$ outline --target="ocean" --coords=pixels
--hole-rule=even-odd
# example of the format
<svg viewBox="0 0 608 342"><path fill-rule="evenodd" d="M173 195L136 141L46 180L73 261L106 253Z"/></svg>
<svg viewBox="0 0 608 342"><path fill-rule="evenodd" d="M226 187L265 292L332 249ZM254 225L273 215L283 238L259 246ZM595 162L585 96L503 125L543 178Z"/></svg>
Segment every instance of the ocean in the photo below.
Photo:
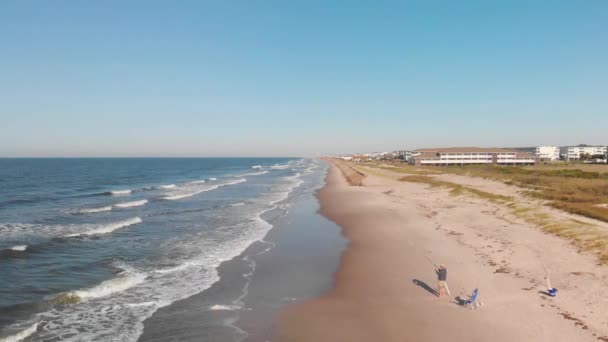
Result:
<svg viewBox="0 0 608 342"><path fill-rule="evenodd" d="M256 257L262 257L277 247L277 241L266 241L265 237L278 222L288 225L289 212L297 201L309 204L301 206L309 217L318 210L312 200L315 190L322 186L326 166L317 160L296 158L102 158L98 159L0 159L0 341L137 341L143 333L147 319L155 320L155 312L168 330L180 322L162 316L162 307L167 310L198 296L207 304L190 309L198 321L208 312L234 311L227 319L225 314L210 315L205 324L223 328L205 338L198 335L176 337L177 340L241 341L252 334L238 326L239 315L233 313L244 309L251 279L256 277ZM325 280L305 291L309 295L318 294L332 285ZM221 283L222 271L230 260L234 264ZM333 264L324 272L332 274ZM332 238L340 240L336 229ZM192 323L201 327L201 321ZM293 237L283 241L296 241Z"/></svg>

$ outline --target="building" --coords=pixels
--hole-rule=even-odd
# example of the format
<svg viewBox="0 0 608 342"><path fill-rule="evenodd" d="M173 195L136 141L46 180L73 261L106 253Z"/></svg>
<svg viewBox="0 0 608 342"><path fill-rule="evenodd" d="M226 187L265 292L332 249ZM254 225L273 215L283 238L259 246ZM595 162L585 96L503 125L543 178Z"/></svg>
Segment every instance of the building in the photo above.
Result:
<svg viewBox="0 0 608 342"><path fill-rule="evenodd" d="M410 161L409 160L412 156L412 151L408 150L400 150L393 152L397 155L396 159L402 160L406 162Z"/></svg>
<svg viewBox="0 0 608 342"><path fill-rule="evenodd" d="M607 146L597 146L580 145L576 146L572 146L568 147L567 152L567 161L580 160L605 159L608 150Z"/></svg>
<svg viewBox="0 0 608 342"><path fill-rule="evenodd" d="M511 165L531 165L535 164L537 160L533 154L514 149L464 147L462 148L442 148L420 149L413 151L412 156L409 161L410 164L419 165L461 165L484 164Z"/></svg>
<svg viewBox="0 0 608 342"><path fill-rule="evenodd" d="M560 148L557 146L538 146L540 147L536 147L535 156L540 160L550 161L559 160L560 158Z"/></svg>

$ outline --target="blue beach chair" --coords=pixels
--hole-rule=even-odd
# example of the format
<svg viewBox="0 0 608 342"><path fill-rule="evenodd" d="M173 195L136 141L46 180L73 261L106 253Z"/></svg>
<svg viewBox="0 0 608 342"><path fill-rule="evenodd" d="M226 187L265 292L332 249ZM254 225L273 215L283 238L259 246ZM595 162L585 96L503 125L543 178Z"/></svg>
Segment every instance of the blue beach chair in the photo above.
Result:
<svg viewBox="0 0 608 342"><path fill-rule="evenodd" d="M472 294L468 300L465 300L464 304L465 306L469 306L471 309L475 309L479 307L481 304L478 300L478 290L477 288L473 290Z"/></svg>

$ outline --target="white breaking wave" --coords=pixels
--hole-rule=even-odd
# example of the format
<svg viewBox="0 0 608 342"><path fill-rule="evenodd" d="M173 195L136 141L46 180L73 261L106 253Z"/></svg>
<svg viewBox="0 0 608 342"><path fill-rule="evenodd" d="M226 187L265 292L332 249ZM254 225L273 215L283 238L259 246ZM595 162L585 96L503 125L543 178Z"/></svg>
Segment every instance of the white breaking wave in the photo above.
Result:
<svg viewBox="0 0 608 342"><path fill-rule="evenodd" d="M116 207L121 208L125 208L141 206L146 204L147 202L148 204L148 200L138 200L140 201L135 201L120 203L113 205Z"/></svg>
<svg viewBox="0 0 608 342"><path fill-rule="evenodd" d="M246 173L239 176L242 176L240 177L254 176L266 174L269 172L267 171L261 171L259 172Z"/></svg>
<svg viewBox="0 0 608 342"><path fill-rule="evenodd" d="M110 191L110 194L113 195L124 195L131 194L132 190L117 190L115 191Z"/></svg>
<svg viewBox="0 0 608 342"><path fill-rule="evenodd" d="M26 251L28 246L26 245L18 245L11 247L10 250L24 252L22 251Z"/></svg>
<svg viewBox="0 0 608 342"><path fill-rule="evenodd" d="M156 273L162 274L171 273L189 268L190 267L199 266L199 267L203 264L200 262L193 262L189 261L175 267L157 270L153 271Z"/></svg>
<svg viewBox="0 0 608 342"><path fill-rule="evenodd" d="M259 169L263 167L260 165L255 165L251 167L254 169Z"/></svg>
<svg viewBox="0 0 608 342"><path fill-rule="evenodd" d="M208 179L211 181L215 181L218 179L213 177Z"/></svg>
<svg viewBox="0 0 608 342"><path fill-rule="evenodd" d="M196 181L193 181L188 184L199 184L206 183L206 181L204 180L200 180Z"/></svg>
<svg viewBox="0 0 608 342"><path fill-rule="evenodd" d="M142 222L141 218L136 217L122 221L100 226L100 227L83 232L74 233L66 235L65 237L73 237L94 235L105 234L112 232L115 230L126 227L132 225L137 224Z"/></svg>
<svg viewBox="0 0 608 342"><path fill-rule="evenodd" d="M88 289L72 291L67 294L76 296L81 300L93 299L108 296L117 292L121 292L141 283L145 280L146 276L140 273L130 272L125 271L121 273L116 277L112 279L104 281L98 285Z"/></svg>
<svg viewBox="0 0 608 342"><path fill-rule="evenodd" d="M232 185L233 185L241 183L246 182L246 179L242 178L240 179L239 179L232 181L227 182L219 186Z"/></svg>
<svg viewBox="0 0 608 342"><path fill-rule="evenodd" d="M29 337L35 333L37 332L38 326L39 323L35 323L33 324L27 328L13 335L10 335L6 337L2 338L0 338L0 342L16 342L21 341Z"/></svg>
<svg viewBox="0 0 608 342"><path fill-rule="evenodd" d="M177 200L190 197L201 193L217 189L220 186L214 186L209 188L192 192L187 193L183 193L171 195L163 196L158 199L165 200Z"/></svg>
<svg viewBox="0 0 608 342"><path fill-rule="evenodd" d="M218 310L226 311L230 311L237 310L241 309L241 307L237 305L225 305L217 304L210 307L209 310L214 311L220 311Z"/></svg>
<svg viewBox="0 0 608 342"><path fill-rule="evenodd" d="M282 165L276 164L275 164L270 167L270 168L274 170L281 170L289 168L289 165L287 164Z"/></svg>
<svg viewBox="0 0 608 342"><path fill-rule="evenodd" d="M232 185L244 182L246 182L246 179L242 178L234 181L230 181L225 183L220 184L211 186L207 188L202 189L191 192L183 193L178 193L170 195L160 197L159 199L164 200L177 200L190 197L199 194L203 192L211 191L223 186Z"/></svg>
<svg viewBox="0 0 608 342"><path fill-rule="evenodd" d="M245 203L243 202L240 202L236 203L230 205L233 206L233 207L245 205Z"/></svg>
<svg viewBox="0 0 608 342"><path fill-rule="evenodd" d="M159 188L162 189L168 189L175 188L176 186L176 184L170 184L166 185L160 185Z"/></svg>
<svg viewBox="0 0 608 342"><path fill-rule="evenodd" d="M99 212L110 211L112 210L112 206L103 206L105 207L87 208L81 209L77 212L82 213L95 213Z"/></svg>

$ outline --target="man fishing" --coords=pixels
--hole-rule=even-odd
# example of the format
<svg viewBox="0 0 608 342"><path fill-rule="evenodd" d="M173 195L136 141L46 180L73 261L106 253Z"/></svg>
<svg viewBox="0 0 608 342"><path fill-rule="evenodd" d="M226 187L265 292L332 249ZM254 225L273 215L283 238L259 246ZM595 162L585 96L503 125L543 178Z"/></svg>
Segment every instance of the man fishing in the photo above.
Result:
<svg viewBox="0 0 608 342"><path fill-rule="evenodd" d="M435 268L438 278L438 295L440 298L445 296L449 294L449 291L447 285L447 269L444 264L442 264Z"/></svg>

